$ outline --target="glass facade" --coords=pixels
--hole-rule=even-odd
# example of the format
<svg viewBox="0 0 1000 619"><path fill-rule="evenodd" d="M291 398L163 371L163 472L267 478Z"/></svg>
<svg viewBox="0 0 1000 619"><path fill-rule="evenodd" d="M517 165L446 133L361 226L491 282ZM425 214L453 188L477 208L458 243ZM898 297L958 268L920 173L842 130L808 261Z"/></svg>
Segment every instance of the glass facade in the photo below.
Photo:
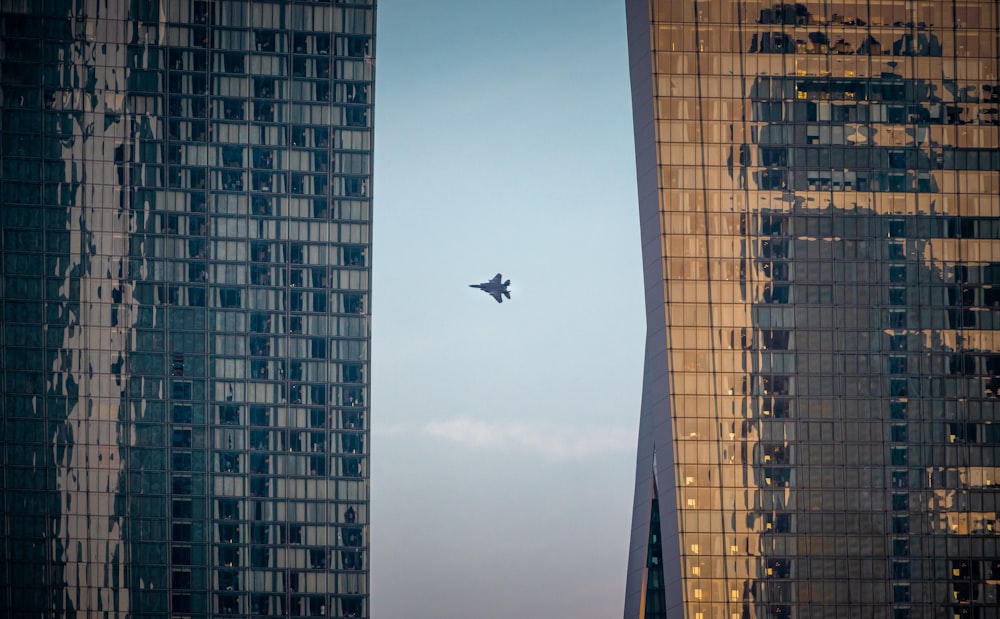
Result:
<svg viewBox="0 0 1000 619"><path fill-rule="evenodd" d="M735 0L627 0L635 136L648 320L646 360L625 617L705 619L796 618L947 619L1000 617L1000 83L998 77L1000 6L993 0L848 0L781 4Z"/></svg>
<svg viewBox="0 0 1000 619"><path fill-rule="evenodd" d="M371 178L375 0L0 0L0 96L2 100L0 171L0 373L2 377L0 612L4 617L147 617L270 616L368 617L368 425Z"/></svg>

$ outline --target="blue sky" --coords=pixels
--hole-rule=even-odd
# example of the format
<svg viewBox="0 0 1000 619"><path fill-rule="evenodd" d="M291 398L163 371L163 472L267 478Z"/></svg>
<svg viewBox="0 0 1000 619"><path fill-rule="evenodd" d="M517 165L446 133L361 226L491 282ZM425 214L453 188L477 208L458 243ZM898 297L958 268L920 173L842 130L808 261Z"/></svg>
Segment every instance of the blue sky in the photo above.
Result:
<svg viewBox="0 0 1000 619"><path fill-rule="evenodd" d="M460 0L384 0L379 3L377 59L372 384L372 616L390 619L550 617L605 618L622 612L641 380L644 321L623 2L587 0L509 0L501 3ZM499 271L512 280L512 300L501 305L467 284L485 281Z"/></svg>

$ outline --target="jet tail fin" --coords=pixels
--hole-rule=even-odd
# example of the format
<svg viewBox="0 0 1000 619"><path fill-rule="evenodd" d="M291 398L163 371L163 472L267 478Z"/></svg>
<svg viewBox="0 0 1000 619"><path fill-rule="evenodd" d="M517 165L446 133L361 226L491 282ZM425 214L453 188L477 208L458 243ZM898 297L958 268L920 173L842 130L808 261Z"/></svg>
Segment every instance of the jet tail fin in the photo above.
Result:
<svg viewBox="0 0 1000 619"><path fill-rule="evenodd" d="M502 285L504 286L508 286L510 285L510 281L509 279L505 281L504 281Z"/></svg>
<svg viewBox="0 0 1000 619"><path fill-rule="evenodd" d="M507 291L505 290L501 293L508 299L510 299L510 293Z"/></svg>

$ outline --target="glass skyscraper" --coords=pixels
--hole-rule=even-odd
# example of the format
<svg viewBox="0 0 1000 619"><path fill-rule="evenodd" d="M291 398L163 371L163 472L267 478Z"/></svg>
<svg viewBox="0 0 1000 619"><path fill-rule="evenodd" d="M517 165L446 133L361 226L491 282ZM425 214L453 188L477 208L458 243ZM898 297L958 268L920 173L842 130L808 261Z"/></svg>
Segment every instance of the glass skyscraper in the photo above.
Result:
<svg viewBox="0 0 1000 619"><path fill-rule="evenodd" d="M993 0L820 0L791 4L737 0L626 0L648 325L625 615L627 619L871 618L880 619L994 618L1000 616L1000 132L1000 5Z"/></svg>
<svg viewBox="0 0 1000 619"><path fill-rule="evenodd" d="M368 616L368 377L372 124L375 0L0 0L0 129L0 266L0 374L2 378L0 616L51 617Z"/></svg>

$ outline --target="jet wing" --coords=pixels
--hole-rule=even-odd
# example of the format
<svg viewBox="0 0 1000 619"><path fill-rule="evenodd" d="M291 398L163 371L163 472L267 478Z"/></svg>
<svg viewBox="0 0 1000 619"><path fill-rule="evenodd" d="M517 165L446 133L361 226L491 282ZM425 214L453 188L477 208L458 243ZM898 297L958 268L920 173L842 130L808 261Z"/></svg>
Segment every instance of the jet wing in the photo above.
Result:
<svg viewBox="0 0 1000 619"><path fill-rule="evenodd" d="M499 285L501 281L501 274L499 273L487 283L494 285Z"/></svg>
<svg viewBox="0 0 1000 619"><path fill-rule="evenodd" d="M490 293L495 299L498 303L502 303L502 299L501 292L498 290L492 290L494 291L489 291Z"/></svg>

